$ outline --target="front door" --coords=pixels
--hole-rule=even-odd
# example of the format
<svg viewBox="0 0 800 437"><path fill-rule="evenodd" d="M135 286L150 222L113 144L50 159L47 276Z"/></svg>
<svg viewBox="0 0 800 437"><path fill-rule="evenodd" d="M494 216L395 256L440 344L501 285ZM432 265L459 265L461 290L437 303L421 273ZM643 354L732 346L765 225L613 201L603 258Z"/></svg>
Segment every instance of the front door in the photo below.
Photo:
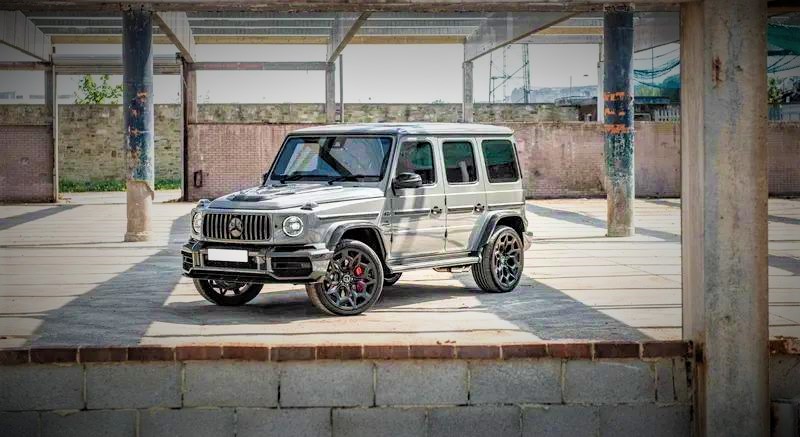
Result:
<svg viewBox="0 0 800 437"><path fill-rule="evenodd" d="M421 176L423 185L419 188L411 189L393 189L391 218L392 236L390 256L396 259L441 254L445 250L446 209L443 183L437 169L439 160L431 139L420 139L416 140L405 140L400 146L392 178L403 172L415 173Z"/></svg>
<svg viewBox="0 0 800 437"><path fill-rule="evenodd" d="M441 148L445 176L445 189L447 209L447 234L445 247L446 253L468 252L471 237L478 234L479 221L486 207L485 178L480 170L474 140L470 138L459 139L455 138L442 139Z"/></svg>

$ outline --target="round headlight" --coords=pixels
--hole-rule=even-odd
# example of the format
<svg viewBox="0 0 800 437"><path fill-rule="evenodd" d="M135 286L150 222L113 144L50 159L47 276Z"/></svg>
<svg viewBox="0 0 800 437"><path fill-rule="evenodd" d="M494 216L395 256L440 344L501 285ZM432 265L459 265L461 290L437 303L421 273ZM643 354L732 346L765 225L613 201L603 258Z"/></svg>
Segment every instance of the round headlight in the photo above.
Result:
<svg viewBox="0 0 800 437"><path fill-rule="evenodd" d="M192 217L192 229L195 234L200 235L202 230L203 218L202 213L198 212L196 212Z"/></svg>
<svg viewBox="0 0 800 437"><path fill-rule="evenodd" d="M282 225L283 231L287 236L292 237L296 237L300 235L303 231L303 222L301 218L296 216L289 216L284 220Z"/></svg>

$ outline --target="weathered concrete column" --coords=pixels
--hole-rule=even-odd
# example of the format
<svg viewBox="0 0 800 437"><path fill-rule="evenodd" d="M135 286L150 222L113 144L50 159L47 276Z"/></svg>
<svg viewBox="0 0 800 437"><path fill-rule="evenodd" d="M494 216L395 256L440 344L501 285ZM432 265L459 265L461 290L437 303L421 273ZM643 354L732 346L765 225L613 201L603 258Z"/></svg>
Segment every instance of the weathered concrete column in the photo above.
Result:
<svg viewBox="0 0 800 437"><path fill-rule="evenodd" d="M154 119L153 88L152 13L138 8L131 8L123 11L123 94L125 149L127 156L127 230L124 241L145 241L150 239L152 227L151 210L154 193Z"/></svg>
<svg viewBox="0 0 800 437"><path fill-rule="evenodd" d="M603 96L604 96L604 88L603 86L604 78L603 45L601 42L598 48L599 50L597 68L597 101L596 110L597 114L596 119L597 123L604 124L604 112L605 104Z"/></svg>
<svg viewBox="0 0 800 437"><path fill-rule="evenodd" d="M340 123L345 123L344 93L344 86L343 63L343 55L340 54L338 58L339 62L339 94L340 98L339 111L339 119Z"/></svg>
<svg viewBox="0 0 800 437"><path fill-rule="evenodd" d="M59 164L58 131L58 113L57 90L57 79L56 68L51 62L50 68L44 72L44 78L45 114L50 120L50 127L53 155L53 169L52 173L53 181L52 202L59 202Z"/></svg>
<svg viewBox="0 0 800 437"><path fill-rule="evenodd" d="M462 103L463 122L468 123L472 123L474 118L474 103L473 88L474 84L473 77L473 64L471 61L463 62L463 105Z"/></svg>
<svg viewBox="0 0 800 437"><path fill-rule="evenodd" d="M634 117L633 94L633 7L629 5L606 5L604 14L604 82L605 172L605 187L607 194L607 235L612 238L634 235L634 198L635 194L634 173L634 140L633 123Z"/></svg>
<svg viewBox="0 0 800 437"><path fill-rule="evenodd" d="M680 101L681 119L681 253L682 295L682 330L684 339L691 340L699 351L704 343L704 302L703 259L704 255L703 236L704 197L703 132L704 33L703 5L700 1L681 4L680 65L681 89ZM703 360L695 360L693 375L695 395L694 435L701 436L705 420L704 399L705 369Z"/></svg>
<svg viewBox="0 0 800 437"><path fill-rule="evenodd" d="M196 123L198 110L197 103L197 88L196 73L189 62L182 60L182 114L183 118L182 133L182 199L185 201L189 200L189 168L188 164L189 158L190 130L192 125Z"/></svg>
<svg viewBox="0 0 800 437"><path fill-rule="evenodd" d="M767 160L766 139L767 117L766 36L766 2L753 0L703 0L703 25L704 40L703 71L703 238L704 342L701 346L705 384L702 393L705 413L704 436L728 436L732 435L769 436L767 237Z"/></svg>
<svg viewBox="0 0 800 437"><path fill-rule="evenodd" d="M325 77L325 105L326 123L334 123L336 119L335 83L335 62L329 62L326 64Z"/></svg>

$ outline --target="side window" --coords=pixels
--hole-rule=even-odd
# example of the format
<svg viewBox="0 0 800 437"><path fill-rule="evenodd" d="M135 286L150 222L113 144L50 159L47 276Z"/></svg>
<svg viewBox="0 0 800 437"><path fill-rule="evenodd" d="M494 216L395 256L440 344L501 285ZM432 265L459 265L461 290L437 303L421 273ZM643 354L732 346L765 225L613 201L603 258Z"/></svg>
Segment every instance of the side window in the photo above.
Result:
<svg viewBox="0 0 800 437"><path fill-rule="evenodd" d="M477 174L473 147L471 142L459 141L457 142L444 142L442 148L447 181L452 184L463 183L468 183L477 181Z"/></svg>
<svg viewBox="0 0 800 437"><path fill-rule="evenodd" d="M409 143L403 143L400 149L397 167L396 174L407 172L421 175L423 185L429 185L435 183L435 175L433 163L433 152L431 144L427 142L411 142Z"/></svg>
<svg viewBox="0 0 800 437"><path fill-rule="evenodd" d="M490 183L516 182L519 178L519 171L514 148L512 143L507 140L484 140L482 143L482 149L487 169L488 177Z"/></svg>

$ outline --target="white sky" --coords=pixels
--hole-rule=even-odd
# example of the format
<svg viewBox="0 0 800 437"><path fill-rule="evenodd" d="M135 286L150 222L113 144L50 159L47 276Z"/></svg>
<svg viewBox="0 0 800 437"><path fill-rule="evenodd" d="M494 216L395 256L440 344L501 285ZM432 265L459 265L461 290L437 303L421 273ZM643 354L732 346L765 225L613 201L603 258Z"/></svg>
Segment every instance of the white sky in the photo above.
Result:
<svg viewBox="0 0 800 437"><path fill-rule="evenodd" d="M461 102L463 46L459 44L445 45L372 45L352 44L343 51L344 66L345 102L404 103L428 103L436 100ZM198 94L200 103L241 103L322 102L324 98L324 72L318 71L221 72L203 71L198 73ZM574 86L597 84L598 45L530 45L532 87L567 87L572 73ZM325 45L269 45L253 46L231 45L199 45L198 59L205 61L321 61L325 55ZM14 91L25 96L43 93L43 72L0 72L0 91ZM154 83L157 104L179 102L178 76L155 76ZM476 101L488 101L489 75L489 55L474 62L474 92ZM121 47L113 45L57 45L57 54L118 54ZM512 46L507 52L507 70L510 74L521 66L521 46ZM74 94L80 77L60 76L59 81L59 95ZM7 47L0 46L0 61L25 60L31 59ZM175 50L171 45L155 45L156 54L172 54ZM498 50L494 56L496 76L501 74L502 53ZM508 83L508 92L522 85L521 75ZM112 76L112 83L121 83L121 76Z"/></svg>

